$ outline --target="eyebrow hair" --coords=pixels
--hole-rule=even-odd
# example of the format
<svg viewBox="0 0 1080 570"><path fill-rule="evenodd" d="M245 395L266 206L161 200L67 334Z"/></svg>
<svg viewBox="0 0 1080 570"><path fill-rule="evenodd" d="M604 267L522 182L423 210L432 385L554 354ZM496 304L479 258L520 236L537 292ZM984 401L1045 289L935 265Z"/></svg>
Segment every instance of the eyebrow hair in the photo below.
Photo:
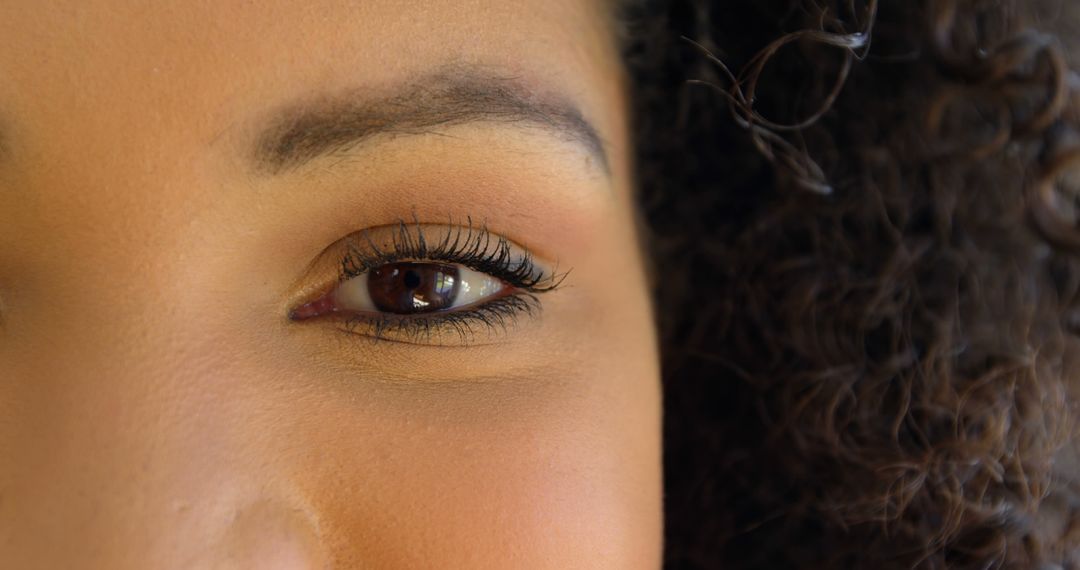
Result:
<svg viewBox="0 0 1080 570"><path fill-rule="evenodd" d="M576 106L566 100L543 98L532 93L514 79L458 70L433 74L382 97L348 97L317 104L305 104L285 111L257 140L256 163L266 172L277 174L321 157L351 150L374 137L433 134L440 128L473 123L500 123L524 127L538 127L565 140L577 143L598 159L606 173L610 165L604 143L596 129Z"/></svg>

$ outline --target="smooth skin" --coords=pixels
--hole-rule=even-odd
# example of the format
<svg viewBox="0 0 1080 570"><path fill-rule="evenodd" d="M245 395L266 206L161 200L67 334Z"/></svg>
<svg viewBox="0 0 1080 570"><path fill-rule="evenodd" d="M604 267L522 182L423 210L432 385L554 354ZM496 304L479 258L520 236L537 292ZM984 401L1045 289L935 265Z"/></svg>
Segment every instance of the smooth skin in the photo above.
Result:
<svg viewBox="0 0 1080 570"><path fill-rule="evenodd" d="M0 3L0 567L21 569L354 568L658 568L661 548L660 416L657 355L643 267L635 233L625 87L607 2L578 0L160 0L6 0ZM458 223L469 218L533 252L541 263L570 272L560 289L541 295L542 311L467 339L439 336L434 344L380 340L349 333L335 319L289 320L290 309L333 281L334 252L346 235L406 219L428 224ZM258 143L287 110L393 95L407 85L464 76L510 85L527 100L573 106L596 130L602 150L543 122L475 117L369 139L279 170L259 163Z"/></svg>

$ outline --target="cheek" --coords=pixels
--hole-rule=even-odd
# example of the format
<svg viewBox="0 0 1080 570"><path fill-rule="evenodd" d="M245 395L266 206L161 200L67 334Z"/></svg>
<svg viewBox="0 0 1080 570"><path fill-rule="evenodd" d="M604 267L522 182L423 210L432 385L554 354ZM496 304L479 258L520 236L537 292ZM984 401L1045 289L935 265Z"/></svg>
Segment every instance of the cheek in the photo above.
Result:
<svg viewBox="0 0 1080 570"><path fill-rule="evenodd" d="M276 421L263 456L276 463L275 471L286 474L317 518L322 540L335 562L343 567L405 568L426 567L508 568L657 568L660 539L658 421L649 390L620 390L615 394L604 386L647 386L655 383L639 371L636 376L593 378L571 375L556 379L522 378L499 385L365 390L363 396L322 403L315 416L298 417L294 401L292 421Z"/></svg>

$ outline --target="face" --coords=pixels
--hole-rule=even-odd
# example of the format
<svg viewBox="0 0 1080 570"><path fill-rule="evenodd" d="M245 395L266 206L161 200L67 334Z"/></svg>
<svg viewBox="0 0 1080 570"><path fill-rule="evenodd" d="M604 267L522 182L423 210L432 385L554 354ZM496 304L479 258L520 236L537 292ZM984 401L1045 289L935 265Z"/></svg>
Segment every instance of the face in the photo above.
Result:
<svg viewBox="0 0 1080 570"><path fill-rule="evenodd" d="M8 0L0 4L0 559L13 568L656 568L660 549L659 407L657 358L633 215L624 84L607 2L574 0L316 0L224 1Z"/></svg>

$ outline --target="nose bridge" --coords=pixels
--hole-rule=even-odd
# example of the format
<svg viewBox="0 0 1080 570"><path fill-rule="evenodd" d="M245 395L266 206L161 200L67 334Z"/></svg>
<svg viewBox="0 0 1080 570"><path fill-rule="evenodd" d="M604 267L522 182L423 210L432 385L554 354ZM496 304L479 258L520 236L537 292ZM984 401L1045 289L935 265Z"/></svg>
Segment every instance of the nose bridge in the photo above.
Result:
<svg viewBox="0 0 1080 570"><path fill-rule="evenodd" d="M35 159L20 169L22 178L17 181L27 197L19 210L0 221L9 227L13 245L6 254L14 260L17 276L12 280L11 329L35 344L30 350L52 345L51 351L64 354L63 360L48 359L54 377L97 376L106 385L130 376L157 377L156 381L137 383L133 389L151 388L175 372L192 369L199 352L186 344L193 340L182 332L193 316L170 292L176 293L187 270L181 246L205 188L186 165L138 144L138 137L116 137L131 148L102 145L78 154L76 141L92 140L96 125L92 117L69 122L69 134L39 148ZM131 115L146 115L149 110L131 109ZM174 366L183 359L184 367Z"/></svg>
<svg viewBox="0 0 1080 570"><path fill-rule="evenodd" d="M6 171L0 203L0 283L5 311L0 348L0 568L311 568L314 524L286 479L267 481L272 444L256 440L253 416L268 414L250 403L261 367L242 358L229 359L227 339L236 331L216 325L208 302L222 298L199 278L224 272L207 260L229 244L192 253L214 231L198 225L201 214L217 209L219 196L207 181L214 158L205 151L223 126L215 111L221 90L201 91L196 85L207 77L198 58L178 57L166 42L144 42L151 48L132 50L126 34L98 32L89 43L84 36L50 28L58 41L42 43L50 61L86 61L61 73L40 64L15 67L16 92L51 94L17 99L19 123L34 126L20 133L15 167ZM197 13L177 2L177 17ZM85 17L80 23L87 33L94 23ZM261 555L278 552L273 566Z"/></svg>

